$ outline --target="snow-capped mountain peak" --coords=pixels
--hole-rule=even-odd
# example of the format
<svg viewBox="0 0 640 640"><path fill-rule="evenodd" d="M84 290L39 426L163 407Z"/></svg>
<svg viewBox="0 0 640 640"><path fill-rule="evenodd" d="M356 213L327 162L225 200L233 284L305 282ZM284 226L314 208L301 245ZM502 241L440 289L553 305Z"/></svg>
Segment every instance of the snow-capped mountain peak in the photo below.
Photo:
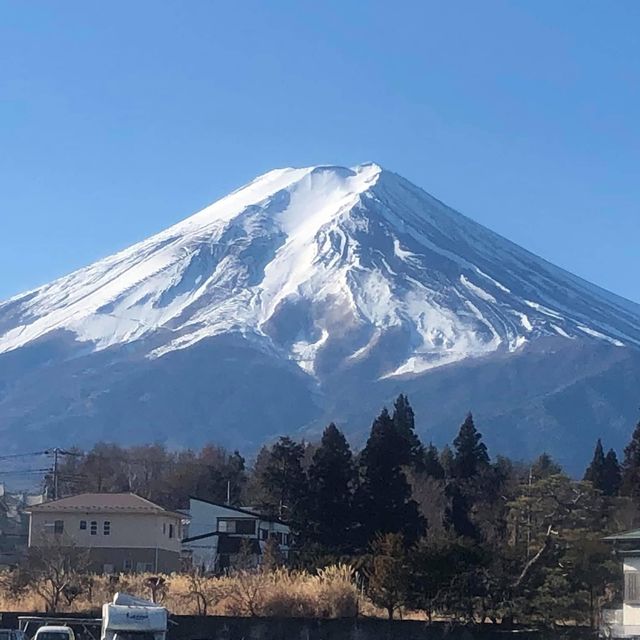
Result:
<svg viewBox="0 0 640 640"><path fill-rule="evenodd" d="M326 367L347 367L370 358L379 378L418 373L446 364L499 351L514 351L541 337L596 339L618 345L640 345L640 307L601 290L553 266L459 214L396 175L370 162L353 168L322 166L273 170L163 232L59 280L0 304L0 354L65 331L94 351L129 343L145 351L148 358L157 358L220 334L236 334L297 364L304 371L318 377Z"/></svg>

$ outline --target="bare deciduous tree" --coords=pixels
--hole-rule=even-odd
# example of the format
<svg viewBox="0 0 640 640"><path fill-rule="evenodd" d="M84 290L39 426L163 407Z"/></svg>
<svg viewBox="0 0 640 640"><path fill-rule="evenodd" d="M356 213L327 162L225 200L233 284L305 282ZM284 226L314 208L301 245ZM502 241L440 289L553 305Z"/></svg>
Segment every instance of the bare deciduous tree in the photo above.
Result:
<svg viewBox="0 0 640 640"><path fill-rule="evenodd" d="M159 603L163 601L166 595L167 582L163 576L150 576L143 581L145 585L149 590L152 602Z"/></svg>
<svg viewBox="0 0 640 640"><path fill-rule="evenodd" d="M187 598L195 600L197 615L204 616L208 615L209 607L218 600L219 600L222 594L217 581L211 579L199 571L191 571L188 575L189 584Z"/></svg>
<svg viewBox="0 0 640 640"><path fill-rule="evenodd" d="M43 600L47 612L56 612L59 608L63 596L69 605L81 594L84 588L84 578L88 565L88 551L79 549L70 539L54 534L49 534L44 537L41 546L30 548L27 557L17 570L20 577L18 581L23 582L34 590Z"/></svg>
<svg viewBox="0 0 640 640"><path fill-rule="evenodd" d="M409 585L409 575L403 537L401 534L388 533L377 538L371 545L371 560L365 571L368 582L368 591L372 600L387 611L388 618L392 619L395 612L405 604Z"/></svg>
<svg viewBox="0 0 640 640"><path fill-rule="evenodd" d="M258 571L250 571L245 570L233 572L233 581L228 594L229 598L232 603L233 612L238 615L246 615L254 617L260 615L262 600L262 595L264 588L264 575Z"/></svg>

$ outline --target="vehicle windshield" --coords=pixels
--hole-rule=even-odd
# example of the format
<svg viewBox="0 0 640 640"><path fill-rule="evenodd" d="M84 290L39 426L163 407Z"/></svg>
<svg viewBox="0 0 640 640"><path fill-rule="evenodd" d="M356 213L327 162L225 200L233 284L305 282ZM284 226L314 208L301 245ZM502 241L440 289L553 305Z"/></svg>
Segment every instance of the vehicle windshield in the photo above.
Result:
<svg viewBox="0 0 640 640"><path fill-rule="evenodd" d="M135 631L119 631L114 635L114 640L154 640L154 634L150 632L146 631L137 632Z"/></svg>
<svg viewBox="0 0 640 640"><path fill-rule="evenodd" d="M37 633L37 640L70 640L70 633L63 631L45 631L47 632Z"/></svg>

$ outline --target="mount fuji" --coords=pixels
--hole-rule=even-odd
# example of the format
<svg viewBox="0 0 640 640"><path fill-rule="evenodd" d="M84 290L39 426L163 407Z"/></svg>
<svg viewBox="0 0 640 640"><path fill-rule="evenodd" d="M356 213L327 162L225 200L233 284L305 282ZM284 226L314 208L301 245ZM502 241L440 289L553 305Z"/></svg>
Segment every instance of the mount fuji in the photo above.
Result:
<svg viewBox="0 0 640 640"><path fill-rule="evenodd" d="M411 396L422 437L440 444L449 440L467 411L472 409L491 449L525 459L547 449L571 468L583 465L600 435L608 446L622 446L634 421L640 386L640 306L594 286L532 254L456 212L396 174L370 163L351 168L325 166L271 171L174 226L115 255L0 304L0 431L17 451L35 440L45 445L87 445L101 439L125 442L162 441L171 446L190 446L212 441L232 447L253 448L280 432L314 437L328 420L335 420L359 442L379 407L403 390Z"/></svg>

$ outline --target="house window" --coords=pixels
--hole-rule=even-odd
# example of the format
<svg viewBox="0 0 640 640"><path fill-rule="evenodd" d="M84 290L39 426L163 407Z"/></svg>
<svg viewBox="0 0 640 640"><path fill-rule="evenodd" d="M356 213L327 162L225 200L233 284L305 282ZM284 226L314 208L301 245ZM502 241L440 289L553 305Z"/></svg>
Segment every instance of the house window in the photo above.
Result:
<svg viewBox="0 0 640 640"><path fill-rule="evenodd" d="M54 521L54 533L57 534L62 534L64 531L64 521L62 520L58 520Z"/></svg>
<svg viewBox="0 0 640 640"><path fill-rule="evenodd" d="M640 572L625 572L624 576L625 580L625 585L624 602L632 604L640 604Z"/></svg>
<svg viewBox="0 0 640 640"><path fill-rule="evenodd" d="M279 544L277 545L282 545L283 535L281 532L270 532L269 537L271 539L275 540Z"/></svg>
<svg viewBox="0 0 640 640"><path fill-rule="evenodd" d="M244 534L255 535L255 527L256 523L255 520L243 519L245 520L235 520L235 529L236 533L240 534Z"/></svg>
<svg viewBox="0 0 640 640"><path fill-rule="evenodd" d="M106 536L110 535L111 525L110 521L104 521L103 526L103 534Z"/></svg>
<svg viewBox="0 0 640 640"><path fill-rule="evenodd" d="M283 533L282 538L282 544L285 546L289 546L289 534L285 533Z"/></svg>
<svg viewBox="0 0 640 640"><path fill-rule="evenodd" d="M83 520L81 520L79 526L80 530L85 531L87 528L87 521Z"/></svg>
<svg viewBox="0 0 640 640"><path fill-rule="evenodd" d="M173 538L174 536L174 525L170 523L169 526L169 538Z"/></svg>
<svg viewBox="0 0 640 640"><path fill-rule="evenodd" d="M97 521L91 521L90 526L90 534L93 535L97 535L98 525Z"/></svg>
<svg viewBox="0 0 640 640"><path fill-rule="evenodd" d="M268 539L269 535L269 533L267 529L262 529L261 527L260 532L260 540L265 541Z"/></svg>
<svg viewBox="0 0 640 640"><path fill-rule="evenodd" d="M218 531L222 533L230 533L246 535L255 535L256 531L256 519L218 519Z"/></svg>
<svg viewBox="0 0 640 640"><path fill-rule="evenodd" d="M125 559L123 564L123 568L125 572L129 572L133 570L133 563L131 559Z"/></svg>

